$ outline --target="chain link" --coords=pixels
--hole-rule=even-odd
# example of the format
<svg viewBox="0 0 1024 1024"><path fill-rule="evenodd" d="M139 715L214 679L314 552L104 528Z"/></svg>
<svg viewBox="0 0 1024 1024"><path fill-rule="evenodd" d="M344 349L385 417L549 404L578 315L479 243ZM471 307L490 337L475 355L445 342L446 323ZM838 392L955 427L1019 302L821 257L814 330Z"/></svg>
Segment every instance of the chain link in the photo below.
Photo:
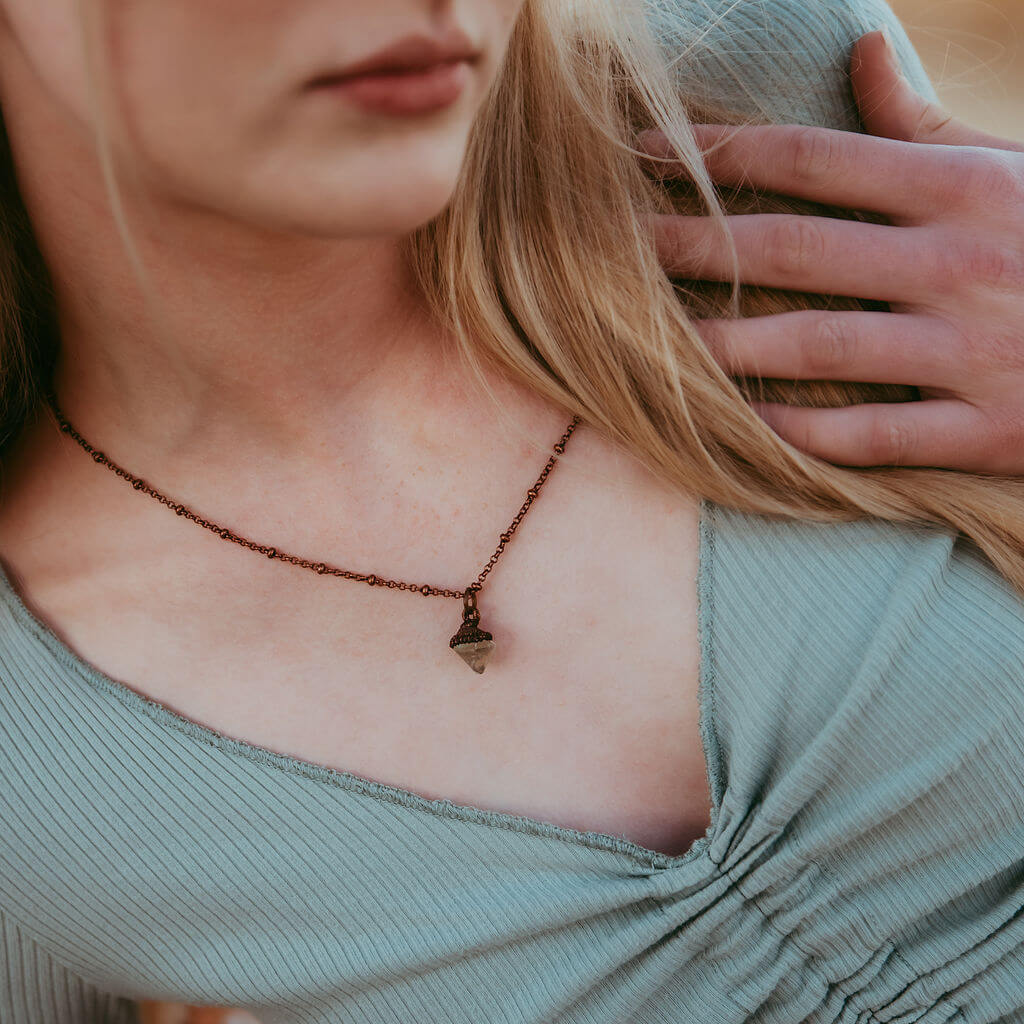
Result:
<svg viewBox="0 0 1024 1024"><path fill-rule="evenodd" d="M61 431L68 434L98 463L106 466L118 475L131 483L134 489L150 495L179 515L187 518L224 539L258 552L269 558L287 562L323 575L328 574L366 583L371 586L382 586L394 589L416 591L426 596L439 596L464 599L466 591L480 591L484 580L500 557L558 460L580 420L580 416L574 416L568 428L553 448L555 454L551 456L534 485L527 492L527 498L506 531L501 534L499 545L473 584L463 590L454 590L424 584L420 585L390 579L373 574L363 574L340 569L323 562L316 562L280 551L275 547L259 544L199 516L186 506L167 497L118 465L88 443L67 420L60 409L52 389L47 389L45 396L59 423Z"/></svg>

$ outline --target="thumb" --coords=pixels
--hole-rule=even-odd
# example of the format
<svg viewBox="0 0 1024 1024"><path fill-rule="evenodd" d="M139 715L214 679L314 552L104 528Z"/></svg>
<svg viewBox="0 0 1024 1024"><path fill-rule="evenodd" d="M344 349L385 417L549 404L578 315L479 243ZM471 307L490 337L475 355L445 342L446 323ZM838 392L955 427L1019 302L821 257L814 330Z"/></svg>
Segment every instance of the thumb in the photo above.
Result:
<svg viewBox="0 0 1024 1024"><path fill-rule="evenodd" d="M865 129L871 134L903 141L956 146L981 146L1004 149L1021 150L1021 146L1009 140L999 138L974 128L958 120L938 104L929 100L916 91L902 71L898 56L886 29L869 32L857 40L852 51L850 74L854 94Z"/></svg>

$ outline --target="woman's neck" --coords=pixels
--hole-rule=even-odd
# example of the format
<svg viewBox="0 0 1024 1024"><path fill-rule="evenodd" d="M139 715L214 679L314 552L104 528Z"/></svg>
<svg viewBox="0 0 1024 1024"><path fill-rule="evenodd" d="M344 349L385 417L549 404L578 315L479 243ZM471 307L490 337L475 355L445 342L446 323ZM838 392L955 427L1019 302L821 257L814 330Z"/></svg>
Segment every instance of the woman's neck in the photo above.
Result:
<svg viewBox="0 0 1024 1024"><path fill-rule="evenodd" d="M109 261L79 260L67 269L61 294L61 352L54 383L67 413L159 462L209 460L222 451L294 459L314 458L326 448L370 441L367 431L398 429L390 420L419 405L436 406L446 338L432 321L400 261L395 240L327 243L308 240L269 246L265 258L229 252L230 243L196 239L185 245L170 237L160 249L144 248L144 260L159 291L159 309L149 307L124 259L111 274Z"/></svg>
<svg viewBox="0 0 1024 1024"><path fill-rule="evenodd" d="M86 427L112 437L126 453L165 463L264 453L283 459L309 457L350 437L363 444L371 415L381 431L389 428L385 417L431 398L432 378L441 373L441 330L433 323L401 257L401 237L394 235L341 237L340 219L328 208L311 226L308 204L268 204L245 174L231 180L231 195L222 195L223 183L164 163L145 145L127 162L116 155L133 133L129 120L113 140L118 195L126 226L160 301L153 307L140 284L111 203L91 128L74 112L79 108L43 83L9 31L0 32L2 81L5 98L4 122L26 208L57 295L62 350L56 385L63 404ZM288 165L260 171L280 175L282 197L290 197ZM216 155L192 153L194 160L216 161Z"/></svg>
<svg viewBox="0 0 1024 1024"><path fill-rule="evenodd" d="M245 222L215 212L216 202L204 206L159 193L127 171L118 175L118 189L130 235L156 292L157 305L148 302L115 219L90 138L40 95L12 110L10 130L22 194L57 295L61 338L57 394L83 425L115 434L128 450L158 460L217 458L217 452L246 450L299 458L352 435L364 441L367 417L380 417L433 398L431 378L441 372L443 337L402 258L401 237L319 238L288 223Z"/></svg>
<svg viewBox="0 0 1024 1024"><path fill-rule="evenodd" d="M317 238L280 224L260 229L146 191L134 180L119 180L127 227L159 296L159 308L150 308L119 233L89 139L62 121L41 94L29 91L9 123L25 202L58 296L62 346L54 383L63 412L84 436L117 463L215 521L218 517L296 548L344 557L350 546L335 551L339 528L373 564L402 564L411 572L426 572L439 563L428 529L449 536L448 517L486 507L513 513L571 417L519 385L496 377L490 381L510 413L504 418L449 353L449 339L432 320L401 256L400 238ZM93 462L52 424L41 421L5 463L4 502L13 517L19 508L30 533L52 505L54 530L113 521L121 538L137 517L143 534L149 529L148 510L167 512ZM413 537L423 540L422 566L391 558L386 545L408 545Z"/></svg>

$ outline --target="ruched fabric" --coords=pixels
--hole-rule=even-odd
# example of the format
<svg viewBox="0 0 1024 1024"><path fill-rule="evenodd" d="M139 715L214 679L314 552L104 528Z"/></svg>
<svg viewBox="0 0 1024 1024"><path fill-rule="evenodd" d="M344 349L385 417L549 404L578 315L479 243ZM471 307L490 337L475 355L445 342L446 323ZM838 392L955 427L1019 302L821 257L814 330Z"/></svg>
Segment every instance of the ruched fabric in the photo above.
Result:
<svg viewBox="0 0 1024 1024"><path fill-rule="evenodd" d="M1005 1024L1024 1019L1024 603L990 566L949 533L877 523L805 524L741 514L706 502L702 511L700 593L700 726L714 808L709 829L684 854L669 857L625 839L419 796L224 736L177 714L89 666L32 615L3 576L0 609L0 888L3 1024L131 1021L136 998L246 1007L267 1024L376 1024L380 1022L722 1024L863 1024L869 1022Z"/></svg>

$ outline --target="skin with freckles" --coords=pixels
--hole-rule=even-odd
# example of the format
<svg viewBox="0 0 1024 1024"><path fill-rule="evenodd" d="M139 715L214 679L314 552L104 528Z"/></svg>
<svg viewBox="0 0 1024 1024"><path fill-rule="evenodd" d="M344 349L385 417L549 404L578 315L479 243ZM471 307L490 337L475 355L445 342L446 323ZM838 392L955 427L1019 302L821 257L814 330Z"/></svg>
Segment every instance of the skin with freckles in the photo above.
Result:
<svg viewBox="0 0 1024 1024"><path fill-rule="evenodd" d="M111 211L95 149L70 0L2 0L0 97L27 206L57 288L62 337L55 389L65 415L87 440L154 488L242 536L346 569L450 588L468 585L487 561L569 422L563 411L500 378L492 382L509 411L504 419L448 359L448 339L428 316L398 256L401 239L441 210L456 183L473 120L494 78L520 5L512 0L211 0L203 3L111 2L93 34L105 44L109 131L128 225L160 299L151 305L138 284ZM706 830L710 801L697 720L696 552L698 500L672 491L582 425L488 579L479 607L499 646L483 677L473 674L447 645L462 617L462 603L317 575L226 542L129 487L41 417L26 430L3 467L0 557L22 599L64 642L101 672L226 735L431 796L627 837L666 853L679 853ZM407 120L377 116L302 88L309 78L362 59L411 33L437 34L457 25L481 48L468 88L453 107Z"/></svg>

